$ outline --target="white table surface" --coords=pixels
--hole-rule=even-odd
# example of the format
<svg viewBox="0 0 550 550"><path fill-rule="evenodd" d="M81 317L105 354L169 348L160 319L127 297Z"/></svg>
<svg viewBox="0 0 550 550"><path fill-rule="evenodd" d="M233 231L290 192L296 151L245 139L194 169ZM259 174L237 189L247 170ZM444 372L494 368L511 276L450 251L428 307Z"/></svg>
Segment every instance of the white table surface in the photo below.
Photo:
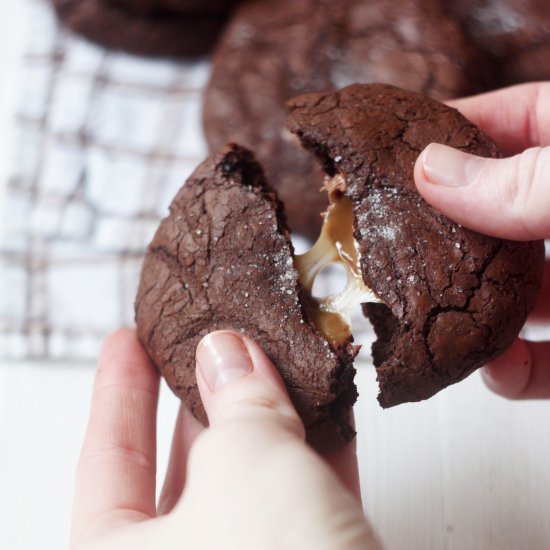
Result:
<svg viewBox="0 0 550 550"><path fill-rule="evenodd" d="M550 467L550 431L548 427L550 404L539 402L512 403L491 395L476 375L425 403L403 406L384 412L377 405L373 369L366 362L359 365L358 384L361 394L356 409L362 488L367 513L388 549L540 549L550 547ZM94 365L47 363L4 363L0 364L0 549L56 550L67 546L74 472L88 412ZM9 151L7 126L14 99L17 95L16 56L22 22L18 0L10 0L0 20L0 182L3 182ZM161 397L159 413L159 472L162 477L178 401L164 388Z"/></svg>
<svg viewBox="0 0 550 550"><path fill-rule="evenodd" d="M367 513L389 549L548 549L550 530L547 512L550 508L550 476L548 466L550 438L547 422L549 408L547 403L510 403L490 395L476 375L425 403L403 406L387 411L380 410L375 401L376 388L372 368L360 369L358 380L361 396L356 409L362 488ZM87 417L93 374L92 365L16 363L0 366L0 549L57 549L66 547L75 467ZM164 387L159 409L159 479L164 472L177 401Z"/></svg>

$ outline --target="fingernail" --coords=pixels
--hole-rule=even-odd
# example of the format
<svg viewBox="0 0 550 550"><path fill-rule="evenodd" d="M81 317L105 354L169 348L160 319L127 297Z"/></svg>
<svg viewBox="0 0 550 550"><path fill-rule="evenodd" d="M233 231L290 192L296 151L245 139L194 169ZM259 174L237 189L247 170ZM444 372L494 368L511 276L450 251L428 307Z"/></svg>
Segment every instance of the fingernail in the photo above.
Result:
<svg viewBox="0 0 550 550"><path fill-rule="evenodd" d="M487 386L494 392L507 397L513 398L517 397L522 393L529 381L532 365L529 349L523 341L518 339L512 345L505 353L486 366L482 370L482 376Z"/></svg>
<svg viewBox="0 0 550 550"><path fill-rule="evenodd" d="M511 369L504 365L504 368L496 369L494 365L483 366L481 370L482 378L489 389L498 394L508 397L514 397L519 394L525 385L524 374L517 369Z"/></svg>
<svg viewBox="0 0 550 550"><path fill-rule="evenodd" d="M484 159L465 153L444 145L432 143L423 151L421 158L421 164L425 177L430 183L449 187L463 187L468 185L474 181L478 175L484 163Z"/></svg>
<svg viewBox="0 0 550 550"><path fill-rule="evenodd" d="M495 378L492 365L484 365L481 370L481 375L485 383L489 388L499 394L500 385L497 377L495 380Z"/></svg>
<svg viewBox="0 0 550 550"><path fill-rule="evenodd" d="M253 371L253 366L252 362L242 338L232 333L223 331L213 333L207 336L199 343L196 353L197 365L210 390L215 392L235 380L239 379Z"/></svg>

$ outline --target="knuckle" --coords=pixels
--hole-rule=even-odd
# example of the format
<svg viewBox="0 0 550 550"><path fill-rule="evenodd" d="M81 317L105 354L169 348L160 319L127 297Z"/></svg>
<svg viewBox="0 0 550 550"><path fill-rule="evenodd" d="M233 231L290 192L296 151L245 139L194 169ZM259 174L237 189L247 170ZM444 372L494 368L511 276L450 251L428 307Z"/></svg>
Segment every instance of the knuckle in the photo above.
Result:
<svg viewBox="0 0 550 550"><path fill-rule="evenodd" d="M487 174L488 183L491 183L490 188L491 192L494 192L495 197L498 202L500 212L506 212L510 210L511 205L516 204L519 187L520 178L519 174L522 169L520 155L508 161L502 161L498 160L490 164L495 167L495 171ZM510 170L506 170L504 163L511 162ZM496 177L494 181L490 181L494 174ZM497 166L504 169L497 170Z"/></svg>
<svg viewBox="0 0 550 550"><path fill-rule="evenodd" d="M146 471L152 473L156 473L156 464L154 459L142 451L131 446L120 443L96 447L84 448L80 458L79 467L85 467L90 463L94 464L103 461L109 461L113 463L121 464Z"/></svg>
<svg viewBox="0 0 550 550"><path fill-rule="evenodd" d="M255 409L267 411L278 411L281 407L280 398L269 393L257 393L255 394L246 396L242 401L233 403L233 407L238 409L240 408Z"/></svg>
<svg viewBox="0 0 550 550"><path fill-rule="evenodd" d="M543 146L549 144L550 136L548 129L548 125L542 122L548 120L550 113L550 82L536 82L528 85L530 87L531 99L529 103L530 107L527 118L528 138L530 144Z"/></svg>
<svg viewBox="0 0 550 550"><path fill-rule="evenodd" d="M524 203L532 184L535 172L535 166L537 162L538 154L538 149L529 149L517 156L516 168L513 179L513 186L514 192L512 198L512 205L516 207Z"/></svg>
<svg viewBox="0 0 550 550"><path fill-rule="evenodd" d="M241 397L238 401L229 402L225 405L218 421L210 428L202 432L195 441L190 451L190 462L197 462L207 461L210 457L218 455L220 448L231 449L247 447L250 442L259 441L269 434L269 439L277 440L292 439L305 439L305 431L302 421L290 403L279 402L275 396L263 395Z"/></svg>
<svg viewBox="0 0 550 550"><path fill-rule="evenodd" d="M543 91L539 83L535 83L526 88L526 113L523 131L525 142L531 146L540 145L540 133L538 113L539 113L541 102L541 95Z"/></svg>
<svg viewBox="0 0 550 550"><path fill-rule="evenodd" d="M283 402L278 396L268 393L264 393L247 396L240 401L235 402L229 405L225 412L226 419L240 418L268 423L276 424L282 428L297 434L301 434L304 430L302 422L293 406L285 400Z"/></svg>
<svg viewBox="0 0 550 550"><path fill-rule="evenodd" d="M517 157L516 168L510 187L509 203L508 207L511 211L514 218L521 221L527 234L536 235L537 214L546 200L546 194L541 192L540 187L545 174L550 168L550 160L547 149L536 147L525 151Z"/></svg>

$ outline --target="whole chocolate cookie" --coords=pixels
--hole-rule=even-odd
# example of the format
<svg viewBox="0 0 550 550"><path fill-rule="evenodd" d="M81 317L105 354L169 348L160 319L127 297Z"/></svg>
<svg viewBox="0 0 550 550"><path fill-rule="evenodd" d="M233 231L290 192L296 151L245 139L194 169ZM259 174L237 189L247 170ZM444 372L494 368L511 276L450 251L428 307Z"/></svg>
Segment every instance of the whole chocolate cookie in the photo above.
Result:
<svg viewBox="0 0 550 550"><path fill-rule="evenodd" d="M147 252L136 302L136 317L139 337L153 361L174 392L181 397L199 419L207 421L195 380L195 350L200 338L215 329L232 329L241 331L257 341L281 372L292 399L306 427L308 440L319 449L326 451L341 447L355 435L348 416L357 394L353 383L354 369L351 364L356 349L347 340L333 349L305 317L299 300L300 290L297 273L293 266L293 251L280 207L251 153L237 146L229 146L219 154L205 161L190 177L172 202L169 215L161 224Z"/></svg>
<svg viewBox="0 0 550 550"><path fill-rule="evenodd" d="M284 129L285 101L304 92L330 90L355 82L387 82L440 99L462 95L475 89L478 78L474 77L471 69L478 66L474 53L466 43L459 25L446 15L436 0L340 0L265 0L261 2L249 2L239 7L215 51L212 76L206 91L204 106L204 127L211 150L217 150L227 142L235 141L253 149L264 167L269 180L284 202L290 228L311 237L318 233L321 223L319 213L327 206L326 197L319 192L321 174L312 159L302 151Z"/></svg>
<svg viewBox="0 0 550 550"><path fill-rule="evenodd" d="M181 57L203 55L209 51L225 24L227 13L213 13L209 11L185 13L172 11L167 8L148 10L145 0L138 1L133 8L129 0L122 5L117 4L117 0L52 0L59 18L65 26L91 40L109 48L124 50L136 54L152 56Z"/></svg>
<svg viewBox="0 0 550 550"><path fill-rule="evenodd" d="M338 175L338 192L353 203L354 233L363 281L383 303L366 304L364 310L373 323L379 340L373 346L373 356L380 388L379 401L385 407L428 398L443 388L462 379L506 349L518 334L535 302L543 272L544 246L542 241L515 242L487 237L461 227L431 208L417 192L413 178L414 163L420 152L431 142L437 142L481 156L498 158L499 152L495 144L457 111L430 99L386 85L353 85L338 92L308 94L290 101L289 129L299 137L303 145L317 156L329 176Z"/></svg>
<svg viewBox="0 0 550 550"><path fill-rule="evenodd" d="M546 0L445 0L447 5L463 25L470 39L475 46L489 56L496 69L498 76L497 85L507 85L522 82L550 79L550 3Z"/></svg>

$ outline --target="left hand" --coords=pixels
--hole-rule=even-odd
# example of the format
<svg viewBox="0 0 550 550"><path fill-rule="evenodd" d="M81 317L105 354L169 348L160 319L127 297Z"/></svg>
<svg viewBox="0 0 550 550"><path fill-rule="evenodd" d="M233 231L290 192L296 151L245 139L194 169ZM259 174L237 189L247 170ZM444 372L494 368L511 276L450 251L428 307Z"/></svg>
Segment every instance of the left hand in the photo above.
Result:
<svg viewBox="0 0 550 550"><path fill-rule="evenodd" d="M176 425L169 467L158 507L155 500L156 456L156 412L160 379L132 330L123 330L108 338L99 360L89 423L77 472L71 543L72 550L143 549L209 548L262 549L310 548L359 549L379 547L361 509L356 456L354 444L327 458L320 457L305 443L303 426L274 367L256 344L238 334L226 331L208 336L199 345L197 353L197 380L210 425L206 429L182 406Z"/></svg>

